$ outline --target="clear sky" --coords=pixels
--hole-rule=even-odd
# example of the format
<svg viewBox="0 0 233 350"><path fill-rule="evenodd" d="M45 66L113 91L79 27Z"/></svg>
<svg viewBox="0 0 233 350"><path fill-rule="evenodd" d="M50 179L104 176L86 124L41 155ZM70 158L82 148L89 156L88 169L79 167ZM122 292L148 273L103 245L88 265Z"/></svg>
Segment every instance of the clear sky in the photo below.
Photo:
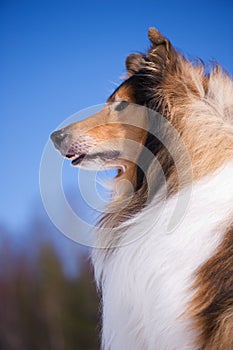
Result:
<svg viewBox="0 0 233 350"><path fill-rule="evenodd" d="M206 61L215 60L222 64L224 68L233 74L233 0L198 0L194 1L148 0L143 1L131 0L106 1L36 0L0 0L0 71L1 169L0 223L16 228L26 222L39 198L39 168L42 152L51 132L65 119L79 110L105 101L123 74L125 57L131 52L146 50L149 45L147 34L148 27L155 26L172 41L175 46L191 57L199 57Z"/></svg>

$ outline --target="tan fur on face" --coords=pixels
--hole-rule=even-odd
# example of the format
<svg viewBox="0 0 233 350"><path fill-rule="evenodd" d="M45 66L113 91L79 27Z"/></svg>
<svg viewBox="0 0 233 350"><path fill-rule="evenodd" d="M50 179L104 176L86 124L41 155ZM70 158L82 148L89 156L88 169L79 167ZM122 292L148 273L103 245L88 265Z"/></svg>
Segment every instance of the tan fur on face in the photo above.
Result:
<svg viewBox="0 0 233 350"><path fill-rule="evenodd" d="M119 157L113 159L113 161L108 160L103 164L103 168L109 169L114 167L120 169L116 180L116 185L119 180L126 179L130 181L134 186L136 179L136 165L137 159L141 151L141 146L144 144L147 133L147 116L144 109L131 103L133 99L130 97L129 88L123 88L113 96L109 100L107 105L98 113L85 120L73 124L67 127L65 131L71 136L72 142L72 149L82 149L89 155L113 151L119 151ZM117 107L122 101L128 101L129 103L125 110L118 111ZM79 166L89 168L89 162L84 161ZM83 139L87 148L82 147ZM92 140L87 143L86 140Z"/></svg>

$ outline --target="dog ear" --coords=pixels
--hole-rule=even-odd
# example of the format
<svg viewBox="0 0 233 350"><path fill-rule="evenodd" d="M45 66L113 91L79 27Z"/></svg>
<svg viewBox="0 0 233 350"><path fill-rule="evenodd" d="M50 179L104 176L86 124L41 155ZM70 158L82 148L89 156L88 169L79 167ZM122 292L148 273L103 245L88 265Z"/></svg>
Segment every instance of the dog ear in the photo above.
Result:
<svg viewBox="0 0 233 350"><path fill-rule="evenodd" d="M147 54L148 58L152 62L156 65L158 69L165 69L168 64L173 62L176 58L177 54L175 50L168 39L163 36L156 28L151 27L148 31L148 37L150 40L152 45L151 46Z"/></svg>
<svg viewBox="0 0 233 350"><path fill-rule="evenodd" d="M126 63L125 61L127 71L128 73L128 77L129 77L136 73L145 66L145 61L146 57L142 54L135 53L131 54L126 58Z"/></svg>

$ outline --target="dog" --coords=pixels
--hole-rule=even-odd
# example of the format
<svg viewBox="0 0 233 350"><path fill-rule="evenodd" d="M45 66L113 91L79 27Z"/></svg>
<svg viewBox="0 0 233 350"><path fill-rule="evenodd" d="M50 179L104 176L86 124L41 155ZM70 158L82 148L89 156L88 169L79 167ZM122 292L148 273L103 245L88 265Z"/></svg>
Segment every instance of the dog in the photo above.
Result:
<svg viewBox="0 0 233 350"><path fill-rule="evenodd" d="M102 110L93 116L54 132L51 136L55 146L63 156L69 158L74 166L92 170L114 168L118 170L114 181L110 203L97 226L96 247L93 251L92 258L97 285L102 295L102 349L107 350L233 350L233 79L218 65L213 65L209 71L201 60L189 61L173 47L169 40L153 27L147 32L151 43L147 53L131 53L126 60L127 75L124 80L108 99Z"/></svg>

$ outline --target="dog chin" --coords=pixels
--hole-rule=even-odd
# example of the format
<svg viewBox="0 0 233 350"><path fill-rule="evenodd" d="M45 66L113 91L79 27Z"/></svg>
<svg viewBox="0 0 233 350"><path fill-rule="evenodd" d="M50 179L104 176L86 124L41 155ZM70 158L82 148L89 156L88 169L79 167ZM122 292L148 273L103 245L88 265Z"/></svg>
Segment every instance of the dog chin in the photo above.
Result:
<svg viewBox="0 0 233 350"><path fill-rule="evenodd" d="M96 159L94 160L82 159L82 160L75 162L77 161L72 161L71 163L73 167L75 167L82 168L82 169L95 171L104 170L107 168L105 163L102 161Z"/></svg>

